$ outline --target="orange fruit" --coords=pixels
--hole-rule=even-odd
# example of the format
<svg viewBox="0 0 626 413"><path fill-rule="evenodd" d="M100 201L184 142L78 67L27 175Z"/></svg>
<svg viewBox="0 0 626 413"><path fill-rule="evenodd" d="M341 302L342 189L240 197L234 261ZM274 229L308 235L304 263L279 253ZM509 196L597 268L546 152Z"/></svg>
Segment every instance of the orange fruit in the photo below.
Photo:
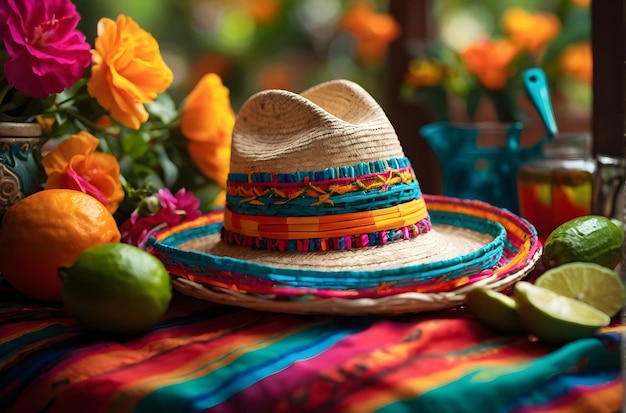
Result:
<svg viewBox="0 0 626 413"><path fill-rule="evenodd" d="M103 243L120 241L120 233L112 215L97 199L80 191L65 189L50 189L37 192L23 199L7 210L3 218L0 236L0 271L10 285L23 294L41 301L62 302L61 285L57 272L59 266L72 264L85 249Z"/></svg>

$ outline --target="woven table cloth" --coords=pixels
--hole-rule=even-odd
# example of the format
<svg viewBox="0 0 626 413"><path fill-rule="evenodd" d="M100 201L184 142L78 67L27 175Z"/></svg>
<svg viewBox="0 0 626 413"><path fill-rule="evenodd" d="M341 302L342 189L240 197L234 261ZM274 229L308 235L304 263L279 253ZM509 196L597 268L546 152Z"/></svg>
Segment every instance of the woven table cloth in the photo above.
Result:
<svg viewBox="0 0 626 413"><path fill-rule="evenodd" d="M146 412L391 412L617 412L622 407L623 391L620 351L624 329L617 321L598 335L561 346L548 345L524 336L502 335L476 322L463 308L433 313L388 317L382 316L338 317L279 314L218 305L176 293L165 319L149 333L128 338L99 334L80 326L59 306L44 305L24 298L0 280L0 411L21 413L38 412Z"/></svg>

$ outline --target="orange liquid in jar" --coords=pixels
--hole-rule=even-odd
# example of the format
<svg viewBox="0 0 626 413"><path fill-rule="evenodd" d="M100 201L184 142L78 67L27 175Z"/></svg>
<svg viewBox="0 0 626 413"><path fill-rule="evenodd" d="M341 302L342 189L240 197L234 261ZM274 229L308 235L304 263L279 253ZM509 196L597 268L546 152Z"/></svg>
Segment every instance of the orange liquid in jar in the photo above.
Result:
<svg viewBox="0 0 626 413"><path fill-rule="evenodd" d="M520 206L520 215L534 225L538 233L539 238L543 244L550 233L560 225L574 218L591 214L593 170L587 161L580 160L580 169L564 169L534 168L530 166L521 169L518 173L518 194Z"/></svg>

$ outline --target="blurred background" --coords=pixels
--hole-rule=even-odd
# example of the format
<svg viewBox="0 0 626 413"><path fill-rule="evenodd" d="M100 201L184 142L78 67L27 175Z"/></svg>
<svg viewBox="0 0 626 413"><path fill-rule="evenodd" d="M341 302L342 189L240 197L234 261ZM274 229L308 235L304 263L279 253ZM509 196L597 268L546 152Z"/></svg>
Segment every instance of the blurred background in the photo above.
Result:
<svg viewBox="0 0 626 413"><path fill-rule="evenodd" d="M167 62L175 72L175 79L170 91L176 97L184 96L205 72L217 72L230 89L235 109L254 92L268 88L281 88L298 91L325 80L339 77L352 79L362 84L384 104L395 94L411 100L410 91L417 85L403 84L404 90L385 91L390 55L388 51L390 45L402 42L401 48L416 59L437 55L452 77L452 93L462 99L469 87L457 54L472 43L484 39L499 39L507 36L501 17L511 8L519 7L530 12L545 12L555 16L560 24L556 33L550 39L544 52L533 61L518 62L510 70L520 71L522 66L541 65L547 72L554 94L574 110L588 110L591 93L589 82L581 75L563 65L564 53L570 53L570 60L589 58L583 46L578 52L566 49L568 45L588 44L590 39L589 0L442 0L427 2L419 0L415 3L426 3L427 16L394 15L393 6L398 0L161 0L149 3L130 0L75 0L81 18L80 28L92 43L95 36L97 21L102 17L116 18L120 13L130 16L157 39ZM416 29L415 25L426 26L423 37L407 36ZM525 28L530 37L542 28L535 26Z"/></svg>
<svg viewBox="0 0 626 413"><path fill-rule="evenodd" d="M522 143L531 145L546 133L536 111L526 96L521 83L521 73L527 67L541 67L546 71L559 130L589 132L591 120L592 75L590 0L207 0L160 0L149 3L135 0L74 0L82 19L79 26L93 45L98 20L102 17L116 18L120 13L129 16L158 40L165 60L175 73L170 92L176 101L181 101L204 73L218 73L229 90L235 112L247 98L260 90L278 88L300 92L313 85L333 78L347 78L360 83L380 102L395 127L407 155L412 161L424 193L440 193L442 186L439 161L419 134L419 127L433 121L502 121L507 106L513 119L523 123ZM490 91L481 82L491 75L504 77L505 83ZM505 60L504 43L515 43L515 51ZM466 52L475 48L472 60Z"/></svg>
<svg viewBox="0 0 626 413"><path fill-rule="evenodd" d="M115 18L121 13L131 17L156 38L166 61L174 71L175 79L170 90L175 98L184 96L204 73L217 72L231 91L231 96L235 109L254 92L269 88L280 88L299 91L325 80L339 77L352 79L375 91L380 77L384 71L385 43L377 55L361 59L357 51L353 25L361 25L345 18L358 2L327 0L163 0L151 2L148 7L145 2L128 0L76 0L75 4L82 18L79 28L87 35L90 42L95 38L97 21L102 17ZM387 1L367 2L372 8L371 16L377 16L374 10L386 13ZM367 25L372 23L379 25L380 21L363 22L364 30L371 30ZM398 28L393 29L392 38L397 38Z"/></svg>

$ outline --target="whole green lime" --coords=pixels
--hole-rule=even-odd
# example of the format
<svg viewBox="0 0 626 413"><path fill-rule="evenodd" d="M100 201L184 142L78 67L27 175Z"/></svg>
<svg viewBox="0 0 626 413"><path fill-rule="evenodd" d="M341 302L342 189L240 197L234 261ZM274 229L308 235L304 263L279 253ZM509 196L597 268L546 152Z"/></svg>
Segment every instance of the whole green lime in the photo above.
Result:
<svg viewBox="0 0 626 413"><path fill-rule="evenodd" d="M620 263L622 246L624 235L622 228L612 220L603 216L589 215L572 219L559 226L550 234L545 243L541 259L545 268L549 269L566 263L577 262L583 262L594 263L608 268L613 269Z"/></svg>
<svg viewBox="0 0 626 413"><path fill-rule="evenodd" d="M172 289L169 275L162 262L149 253L132 245L121 243L106 243L85 250L72 265L59 267L58 273L61 280L63 303L68 313L84 325L99 331L118 334L136 334L148 331L162 319L169 305L172 295Z"/></svg>

